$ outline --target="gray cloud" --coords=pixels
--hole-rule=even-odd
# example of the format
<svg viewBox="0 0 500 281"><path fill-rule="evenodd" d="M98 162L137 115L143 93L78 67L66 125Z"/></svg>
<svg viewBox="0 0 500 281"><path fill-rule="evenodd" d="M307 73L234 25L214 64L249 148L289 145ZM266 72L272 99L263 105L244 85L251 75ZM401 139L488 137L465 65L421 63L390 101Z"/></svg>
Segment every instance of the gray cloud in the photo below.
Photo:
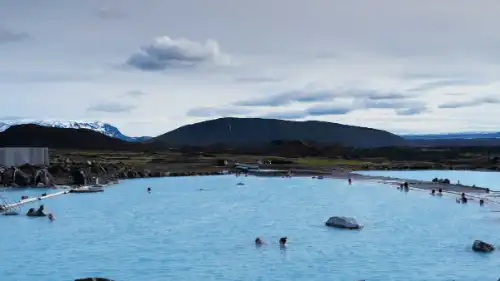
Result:
<svg viewBox="0 0 500 281"><path fill-rule="evenodd" d="M97 11L97 16L102 19L108 20L115 19L122 19L127 18L127 15L122 11L116 9L112 9L108 7L103 7Z"/></svg>
<svg viewBox="0 0 500 281"><path fill-rule="evenodd" d="M424 83L419 86L409 89L408 91L418 92L419 91L427 91L439 88L454 86L482 85L484 84L483 82L467 79L452 79L448 80L443 80L427 82Z"/></svg>
<svg viewBox="0 0 500 281"><path fill-rule="evenodd" d="M114 102L102 102L93 105L87 108L87 111L92 112L97 112L116 113L120 113L129 112L136 108L136 106Z"/></svg>
<svg viewBox="0 0 500 281"><path fill-rule="evenodd" d="M380 99L376 100L372 98L362 99L356 101L357 108L362 109L393 109L397 115L416 115L429 111L425 103L421 101L417 101L410 99L401 98L397 98L395 96L389 99Z"/></svg>
<svg viewBox="0 0 500 281"><path fill-rule="evenodd" d="M280 79L272 77L258 76L254 76L256 77L238 77L234 78L234 81L240 83L271 83L283 81Z"/></svg>
<svg viewBox="0 0 500 281"><path fill-rule="evenodd" d="M132 97L134 98L144 96L148 94L142 91L136 90L132 90L127 92L126 92L122 94L122 96L127 97Z"/></svg>
<svg viewBox="0 0 500 281"><path fill-rule="evenodd" d="M379 100L372 99L368 98L370 99L361 99L356 102L359 108L366 108L371 109L369 108L380 109L393 109L407 107L414 105L415 102L413 101L403 99Z"/></svg>
<svg viewBox="0 0 500 281"><path fill-rule="evenodd" d="M321 116L342 115L346 114L357 109L352 107L346 106L337 106L331 105L333 106L321 106L311 107L305 110L284 111L278 112L272 112L259 117L265 118L280 119L290 120L303 119L307 117Z"/></svg>
<svg viewBox="0 0 500 281"><path fill-rule="evenodd" d="M239 106L256 107L275 107L287 105L295 102L300 103L316 102L332 100L334 96L332 92L323 91L303 92L299 91L291 91L282 93L263 98L258 98L246 100L234 103L233 105Z"/></svg>
<svg viewBox="0 0 500 281"><path fill-rule="evenodd" d="M14 42L22 41L27 39L30 37L28 33L22 32L16 32L5 28L0 26L0 44Z"/></svg>
<svg viewBox="0 0 500 281"><path fill-rule="evenodd" d="M306 110L307 114L310 116L319 116L338 115L343 115L355 110L355 108L354 107L342 106L319 106L315 107L312 107Z"/></svg>
<svg viewBox="0 0 500 281"><path fill-rule="evenodd" d="M194 117L212 117L225 116L244 115L252 113L250 112L252 111L242 108L229 108L207 107L196 107L198 108L193 108L189 110L186 114L187 116Z"/></svg>
<svg viewBox="0 0 500 281"><path fill-rule="evenodd" d="M374 92L376 93L368 94L367 97L368 99L373 100L394 100L403 99L408 97L409 96L401 93L380 93Z"/></svg>
<svg viewBox="0 0 500 281"><path fill-rule="evenodd" d="M303 111L287 111L277 112L273 112L260 116L262 118L278 119L291 120L302 119L306 117L308 117L307 111L301 110Z"/></svg>
<svg viewBox="0 0 500 281"><path fill-rule="evenodd" d="M410 108L396 109L395 111L397 115L405 116L414 115L418 115L429 111L429 110L426 106L422 106L418 105L417 106L409 107Z"/></svg>
<svg viewBox="0 0 500 281"><path fill-rule="evenodd" d="M167 36L156 38L155 42L149 45L141 47L139 51L129 57L126 62L126 65L144 71L161 71L172 68L176 68L193 67L205 64L222 65L226 65L230 63L229 56L221 51L218 43L213 40L208 40L204 43L197 42L184 39L173 39Z"/></svg>
<svg viewBox="0 0 500 281"><path fill-rule="evenodd" d="M487 97L482 97L484 98L479 98L470 100L462 101L451 101L453 102L444 103L438 106L439 108L444 109L449 109L460 108L477 106L487 104L498 104L500 103L500 99L499 98Z"/></svg>
<svg viewBox="0 0 500 281"><path fill-rule="evenodd" d="M411 99L409 95L405 93L393 92L386 92L355 89L336 91L331 90L319 91L291 91L278 94L263 98L258 98L240 101L232 104L235 106L250 107L279 107L288 105L294 103L307 103L332 101L336 98L353 98L353 103L348 106L323 106L311 108L304 112L299 111L285 112L278 112L276 116L284 116L288 119L301 118L313 116L345 114L354 110L365 109L394 109L398 115L408 115L421 113L427 110L425 103ZM271 113L271 118L275 114Z"/></svg>
<svg viewBox="0 0 500 281"><path fill-rule="evenodd" d="M350 98L366 100L395 100L407 98L409 95L404 93L392 92L383 92L370 90L356 89L343 90L315 90L315 91L299 90L289 91L273 95L263 98L256 98L232 103L236 106L261 107L275 107L287 105L293 103L306 103L331 101L335 98Z"/></svg>

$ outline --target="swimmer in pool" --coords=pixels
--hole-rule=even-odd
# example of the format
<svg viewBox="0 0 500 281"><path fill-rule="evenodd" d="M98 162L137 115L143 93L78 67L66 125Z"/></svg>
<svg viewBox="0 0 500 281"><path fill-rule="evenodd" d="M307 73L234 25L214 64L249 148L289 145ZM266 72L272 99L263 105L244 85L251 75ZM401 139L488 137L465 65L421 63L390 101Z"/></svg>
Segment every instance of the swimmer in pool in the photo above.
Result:
<svg viewBox="0 0 500 281"><path fill-rule="evenodd" d="M287 239L287 237L282 237L281 239L280 237L279 243L281 247L286 247Z"/></svg>
<svg viewBox="0 0 500 281"><path fill-rule="evenodd" d="M259 237L258 236L255 240L255 244L256 246L260 246L265 244L263 240Z"/></svg>
<svg viewBox="0 0 500 281"><path fill-rule="evenodd" d="M151 187L148 187L147 190L148 193L151 193Z"/></svg>
<svg viewBox="0 0 500 281"><path fill-rule="evenodd" d="M461 203L466 204L468 200L465 195L465 193L462 193L461 196L461 200L460 198L461 202Z"/></svg>
<svg viewBox="0 0 500 281"><path fill-rule="evenodd" d="M435 196L435 191L436 190L432 189L431 194L433 196Z"/></svg>

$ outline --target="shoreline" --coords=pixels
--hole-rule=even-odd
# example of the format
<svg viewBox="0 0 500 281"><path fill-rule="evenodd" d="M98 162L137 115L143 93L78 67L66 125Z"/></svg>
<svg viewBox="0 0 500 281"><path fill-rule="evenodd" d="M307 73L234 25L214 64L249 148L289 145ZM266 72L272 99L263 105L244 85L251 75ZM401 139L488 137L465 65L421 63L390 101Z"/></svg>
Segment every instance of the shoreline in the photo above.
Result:
<svg viewBox="0 0 500 281"><path fill-rule="evenodd" d="M322 177L322 179L342 179L347 181L348 179L372 182L383 185L387 185L396 187L405 182L409 183L409 188L415 190L428 192L434 190L443 189L443 195L449 195L459 199L461 193L465 193L470 200L477 201L481 199L491 203L500 204L500 201L493 200L500 197L500 191L493 191L487 192L487 188L468 186L460 184L449 184L437 182L399 178L384 176L364 175L355 171L347 170L333 170L329 173L323 170L317 169L298 169L293 171L291 177L310 177L315 178ZM221 175L241 177L245 177L245 173L234 169L221 169L220 171L207 173L207 172L198 173L194 172L189 172L170 174L162 176L166 178L170 177L189 176L214 176ZM69 184L67 185L57 185L53 187L0 187L0 191L4 192L8 190L14 191L15 190L38 189L69 190L77 186ZM269 169L263 172L248 171L247 175L259 177L287 177L288 171L283 170L277 170L273 171ZM104 183L105 188L118 184L116 182L110 184ZM119 180L130 180L126 178ZM134 178L137 179L145 179L143 178Z"/></svg>

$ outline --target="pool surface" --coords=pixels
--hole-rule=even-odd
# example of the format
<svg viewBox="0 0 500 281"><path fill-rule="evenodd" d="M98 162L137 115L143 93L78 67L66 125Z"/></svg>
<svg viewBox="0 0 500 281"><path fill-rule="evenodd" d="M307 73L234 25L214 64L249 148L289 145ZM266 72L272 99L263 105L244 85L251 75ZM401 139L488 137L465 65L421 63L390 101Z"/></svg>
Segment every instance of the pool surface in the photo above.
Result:
<svg viewBox="0 0 500 281"><path fill-rule="evenodd" d="M64 281L82 277L101 276L120 281L145 280L152 281L175 280L203 281L214 280L284 280L387 281L391 280L446 281L497 280L500 276L500 253L480 254L471 251L472 240L481 239L500 246L500 213L490 212L492 206L480 207L473 203L466 205L456 204L453 198L430 197L426 192L411 191L405 194L387 185L358 181L349 187L344 180L297 178L270 178L218 176L213 177L182 177L125 181L101 193L89 194L71 194L45 200L46 209L54 213L57 219L52 222L45 218L37 218L0 216L0 250L2 261L0 276L2 281ZM332 215L354 216L365 228L359 231L339 230L325 227L324 222ZM24 194L41 194L41 190L3 191L2 196L17 198ZM277 243L281 236L288 236L289 246L281 250ZM257 249L253 242L258 235L269 244ZM151 195L146 192L148 185L153 189ZM237 182L244 182L245 186L237 186Z"/></svg>
<svg viewBox="0 0 500 281"><path fill-rule="evenodd" d="M450 179L451 183L457 183L458 180L462 184L471 186L475 185L479 187L489 188L494 191L500 191L500 172L476 171L452 170L410 170L406 171L365 171L355 172L366 175L383 176L416 180L431 181L435 178L446 178Z"/></svg>

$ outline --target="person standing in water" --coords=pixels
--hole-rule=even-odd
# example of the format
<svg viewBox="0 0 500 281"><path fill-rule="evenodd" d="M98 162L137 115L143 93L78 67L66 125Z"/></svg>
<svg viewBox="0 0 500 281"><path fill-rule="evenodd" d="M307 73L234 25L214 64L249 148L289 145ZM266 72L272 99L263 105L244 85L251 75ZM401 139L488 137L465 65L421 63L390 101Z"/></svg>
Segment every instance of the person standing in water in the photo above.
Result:
<svg viewBox="0 0 500 281"><path fill-rule="evenodd" d="M351 185L352 184L352 180L350 176L348 179L348 184Z"/></svg>

